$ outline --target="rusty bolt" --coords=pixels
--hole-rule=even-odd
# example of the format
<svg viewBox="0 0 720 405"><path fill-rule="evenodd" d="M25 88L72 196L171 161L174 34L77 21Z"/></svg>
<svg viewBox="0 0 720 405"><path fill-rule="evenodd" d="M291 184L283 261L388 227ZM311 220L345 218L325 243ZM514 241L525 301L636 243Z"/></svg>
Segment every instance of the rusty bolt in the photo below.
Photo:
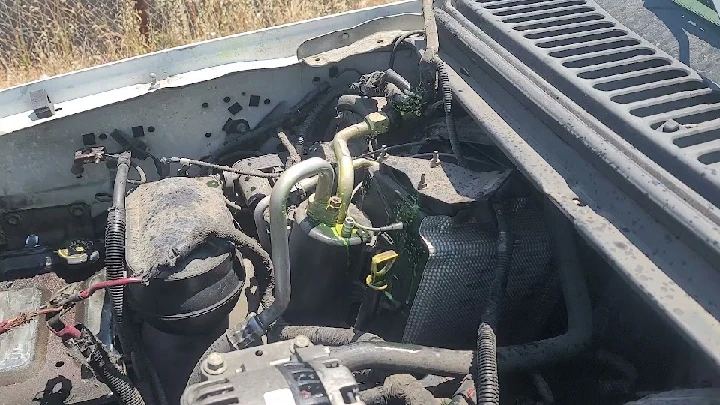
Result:
<svg viewBox="0 0 720 405"><path fill-rule="evenodd" d="M338 210L343 202L339 196L332 196L328 201L328 207L329 209Z"/></svg>
<svg viewBox="0 0 720 405"><path fill-rule="evenodd" d="M69 210L70 214L74 217L82 217L85 212L85 208L83 205L79 204L72 204Z"/></svg>
<svg viewBox="0 0 720 405"><path fill-rule="evenodd" d="M423 174L421 174L420 180L417 187L419 191L420 190L425 189L427 186L426 180L426 176L423 172Z"/></svg>
<svg viewBox="0 0 720 405"><path fill-rule="evenodd" d="M439 153L438 151L434 151L433 153L433 157L430 162L430 167L432 168L436 167L440 165Z"/></svg>

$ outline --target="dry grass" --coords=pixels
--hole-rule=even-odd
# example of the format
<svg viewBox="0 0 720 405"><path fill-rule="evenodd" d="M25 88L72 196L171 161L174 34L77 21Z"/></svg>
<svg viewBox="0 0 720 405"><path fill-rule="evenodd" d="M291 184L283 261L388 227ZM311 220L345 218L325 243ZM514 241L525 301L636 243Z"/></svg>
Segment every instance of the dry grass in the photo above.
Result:
<svg viewBox="0 0 720 405"><path fill-rule="evenodd" d="M163 49L221 36L277 25L389 2L388 0L0 0L0 89L46 76L50 76Z"/></svg>

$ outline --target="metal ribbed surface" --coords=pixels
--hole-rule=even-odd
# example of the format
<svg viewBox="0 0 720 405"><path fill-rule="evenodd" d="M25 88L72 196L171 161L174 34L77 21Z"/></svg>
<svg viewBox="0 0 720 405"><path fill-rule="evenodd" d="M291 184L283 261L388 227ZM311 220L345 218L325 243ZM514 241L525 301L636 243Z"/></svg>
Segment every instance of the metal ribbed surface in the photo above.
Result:
<svg viewBox="0 0 720 405"><path fill-rule="evenodd" d="M480 315L487 301L489 291L494 279L496 256L496 234L474 222L458 222L455 218L446 216L430 216L422 221L419 232L429 255L409 315L402 341L432 346L459 348L472 348L476 341ZM502 309L502 333L517 339L524 337L526 331L535 319L524 322L516 322L531 311L537 317L543 316L528 309L540 304L536 302L537 292L550 278L554 268L550 265L551 252L542 212L535 208L525 208L526 200L520 199L515 201L509 213L509 226L515 242Z"/></svg>
<svg viewBox="0 0 720 405"><path fill-rule="evenodd" d="M647 155L716 205L720 205L720 174L715 170L720 168L720 92L710 88L696 72L679 62L620 24L591 0L458 0L458 9L468 18L592 114ZM539 71L540 67L551 68L552 72Z"/></svg>

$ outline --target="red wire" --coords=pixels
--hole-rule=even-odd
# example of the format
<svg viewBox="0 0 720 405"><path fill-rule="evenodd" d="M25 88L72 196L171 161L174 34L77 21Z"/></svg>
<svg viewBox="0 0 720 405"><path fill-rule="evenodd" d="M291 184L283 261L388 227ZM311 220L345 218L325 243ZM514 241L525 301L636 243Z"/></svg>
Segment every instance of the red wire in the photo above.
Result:
<svg viewBox="0 0 720 405"><path fill-rule="evenodd" d="M32 319L40 315L62 311L62 306L60 307L50 307L27 313L22 313L11 319L4 321L0 321L0 335L12 329L28 322ZM83 300L87 298L97 291L103 289L116 286L120 286L143 282L142 278L136 277L128 277L124 278L99 282L92 285L87 289L80 292L79 295L80 300Z"/></svg>
<svg viewBox="0 0 720 405"><path fill-rule="evenodd" d="M99 282L92 285L86 290L80 292L80 297L84 299L88 297L98 290L107 288L111 287L129 285L127 284L141 283L143 280L139 277L128 277L124 278Z"/></svg>

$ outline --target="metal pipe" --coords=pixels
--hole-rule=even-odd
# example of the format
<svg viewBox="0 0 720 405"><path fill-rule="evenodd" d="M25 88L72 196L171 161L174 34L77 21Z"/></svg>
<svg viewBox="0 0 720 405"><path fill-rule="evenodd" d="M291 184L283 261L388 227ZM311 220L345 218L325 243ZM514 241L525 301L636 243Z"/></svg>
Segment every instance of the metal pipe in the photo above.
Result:
<svg viewBox="0 0 720 405"><path fill-rule="evenodd" d="M352 125L338 132L333 139L333 150L336 158L338 169L338 181L337 194L341 200L336 221L336 223L342 223L347 215L347 210L350 204L354 183L354 163L348 146L348 142L357 137L383 133L388 130L390 119L387 115L380 113L371 113L366 116L364 122ZM365 161L360 161L359 164L370 164ZM322 181L320 181L318 187L322 186Z"/></svg>
<svg viewBox="0 0 720 405"><path fill-rule="evenodd" d="M268 232L268 226L266 220L265 222L264 214L270 202L270 194L261 199L257 204L254 210L253 215L254 220L260 244L266 249L270 246L270 240Z"/></svg>
<svg viewBox="0 0 720 405"><path fill-rule="evenodd" d="M253 215L259 240L262 246L267 249L270 245L270 240L268 232L268 225L266 219L265 221L264 213L270 202L270 196L266 196L258 202L254 210ZM305 193L311 193L316 189L319 180L319 176L313 176L301 180L297 183L297 187L301 189ZM353 165L354 169L379 166L379 163L373 160L365 158L357 158L353 160ZM326 197L320 196L323 198L328 199ZM318 200L316 194L316 202Z"/></svg>
<svg viewBox="0 0 720 405"><path fill-rule="evenodd" d="M528 343L497 348L498 372L506 372L533 369L570 358L585 350L591 342L592 334L592 309L586 282L576 254L574 240L575 232L568 220L554 207L547 207L546 212L547 223L552 224L551 235L560 273L567 311L568 325L567 332L563 335ZM463 376L469 373L475 351L463 351L387 342L375 342L371 343L359 343L334 349L332 355L344 365L352 370L378 368L393 371L455 376Z"/></svg>
<svg viewBox="0 0 720 405"><path fill-rule="evenodd" d="M278 180L274 187L269 201L270 221L270 229L272 252L272 261L275 272L275 300L273 304L257 316L257 320L264 328L268 327L284 313L289 303L291 294L290 275L290 260L287 227L287 199L294 186L298 181L316 174L320 176L315 198L321 193L321 185L334 183L334 174L332 166L326 161L320 158L310 158L287 169Z"/></svg>
<svg viewBox="0 0 720 405"><path fill-rule="evenodd" d="M337 194L340 198L341 202L336 222L341 223L346 217L354 185L354 170L351 153L348 147L348 142L352 139L371 134L370 127L367 122L363 122L352 125L338 132L333 140L333 150L337 161L338 181ZM319 185L323 182L318 182Z"/></svg>

